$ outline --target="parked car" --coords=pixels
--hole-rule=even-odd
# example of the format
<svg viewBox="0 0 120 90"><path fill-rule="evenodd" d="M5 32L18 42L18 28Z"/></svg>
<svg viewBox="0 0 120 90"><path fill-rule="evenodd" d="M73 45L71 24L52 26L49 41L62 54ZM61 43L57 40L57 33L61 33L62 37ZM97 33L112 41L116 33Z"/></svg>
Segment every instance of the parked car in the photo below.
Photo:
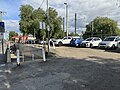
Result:
<svg viewBox="0 0 120 90"><path fill-rule="evenodd" d="M107 48L111 48L114 49L118 47L119 47L120 41L120 36L108 36L110 37L106 37L103 41L99 43L99 47Z"/></svg>
<svg viewBox="0 0 120 90"><path fill-rule="evenodd" d="M53 39L54 44L60 46L65 45L69 45L72 38L71 36L67 36L69 37L65 37L62 39Z"/></svg>
<svg viewBox="0 0 120 90"><path fill-rule="evenodd" d="M67 36L69 37L65 37L62 39L52 39L55 45L61 46L64 45L69 45L71 40L73 39L71 38L79 38L79 36Z"/></svg>
<svg viewBox="0 0 120 90"><path fill-rule="evenodd" d="M89 38L88 38L83 41L82 42L82 46L85 47L98 47L99 43L103 40L101 38L97 37L91 37Z"/></svg>
<svg viewBox="0 0 120 90"><path fill-rule="evenodd" d="M35 44L35 40L27 40L26 39L25 44Z"/></svg>
<svg viewBox="0 0 120 90"><path fill-rule="evenodd" d="M35 44L42 44L44 43L42 42L47 43L47 41L43 41L43 40L36 39L35 42Z"/></svg>
<svg viewBox="0 0 120 90"><path fill-rule="evenodd" d="M83 39L82 37L77 37L75 38L73 37L70 43L70 46L72 46L76 47L81 46Z"/></svg>

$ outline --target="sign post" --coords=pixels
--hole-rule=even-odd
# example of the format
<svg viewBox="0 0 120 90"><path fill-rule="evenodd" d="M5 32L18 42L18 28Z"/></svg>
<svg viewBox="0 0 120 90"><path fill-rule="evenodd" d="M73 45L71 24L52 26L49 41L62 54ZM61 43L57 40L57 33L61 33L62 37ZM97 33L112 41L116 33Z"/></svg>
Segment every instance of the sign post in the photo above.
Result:
<svg viewBox="0 0 120 90"><path fill-rule="evenodd" d="M0 24L0 38L2 41L2 54L4 54L4 37L3 33L5 32L4 26L4 22L1 21Z"/></svg>

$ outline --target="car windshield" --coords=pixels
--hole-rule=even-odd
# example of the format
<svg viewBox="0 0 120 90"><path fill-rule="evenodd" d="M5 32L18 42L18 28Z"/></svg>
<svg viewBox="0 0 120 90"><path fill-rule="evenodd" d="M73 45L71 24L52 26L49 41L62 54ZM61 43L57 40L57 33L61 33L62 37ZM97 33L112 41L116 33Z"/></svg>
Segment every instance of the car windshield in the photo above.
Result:
<svg viewBox="0 0 120 90"><path fill-rule="evenodd" d="M75 41L76 39L77 38L73 38L72 41Z"/></svg>
<svg viewBox="0 0 120 90"><path fill-rule="evenodd" d="M115 37L107 37L109 38L106 38L102 41L114 41Z"/></svg>
<svg viewBox="0 0 120 90"><path fill-rule="evenodd" d="M84 41L91 41L92 39L93 38L89 38Z"/></svg>

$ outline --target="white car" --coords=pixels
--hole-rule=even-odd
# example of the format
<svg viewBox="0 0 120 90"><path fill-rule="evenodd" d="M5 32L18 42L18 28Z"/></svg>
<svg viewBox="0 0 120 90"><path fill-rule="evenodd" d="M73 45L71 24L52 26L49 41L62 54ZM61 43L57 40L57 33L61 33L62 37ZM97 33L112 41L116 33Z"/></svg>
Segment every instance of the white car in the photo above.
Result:
<svg viewBox="0 0 120 90"><path fill-rule="evenodd" d="M65 37L62 39L53 39L54 44L60 46L65 45L69 45L71 40L72 40L73 37L76 38L80 37L78 36L67 36L69 37Z"/></svg>
<svg viewBox="0 0 120 90"><path fill-rule="evenodd" d="M88 38L83 41L82 42L82 46L85 47L97 47L102 40L101 38L97 37L92 37Z"/></svg>
<svg viewBox="0 0 120 90"><path fill-rule="evenodd" d="M120 41L120 36L108 36L110 37L106 37L103 41L99 43L99 47L110 48L114 49L118 47L119 47Z"/></svg>

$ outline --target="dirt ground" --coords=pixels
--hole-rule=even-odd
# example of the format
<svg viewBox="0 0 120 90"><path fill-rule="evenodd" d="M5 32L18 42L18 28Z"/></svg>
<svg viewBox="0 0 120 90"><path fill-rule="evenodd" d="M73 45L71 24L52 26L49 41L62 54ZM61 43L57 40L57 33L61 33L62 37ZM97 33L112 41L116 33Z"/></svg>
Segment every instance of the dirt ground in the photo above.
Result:
<svg viewBox="0 0 120 90"><path fill-rule="evenodd" d="M0 90L48 90L120 90L120 53L111 52L103 50L94 49L86 48L63 47L56 47L56 49L51 48L50 50L53 56L47 58L47 62L35 61L21 63L21 67L16 67L16 64L9 64L5 66L0 66Z"/></svg>
<svg viewBox="0 0 120 90"><path fill-rule="evenodd" d="M106 50L105 52L105 50L93 48L94 49L88 48L80 48L70 47L66 47L62 46L64 47L56 47L56 49L53 49L52 47L51 52L56 53L57 56L70 58L74 58L79 59L93 57L97 57L109 59L114 59L119 60L120 58L120 53L113 52L109 52L114 50Z"/></svg>

